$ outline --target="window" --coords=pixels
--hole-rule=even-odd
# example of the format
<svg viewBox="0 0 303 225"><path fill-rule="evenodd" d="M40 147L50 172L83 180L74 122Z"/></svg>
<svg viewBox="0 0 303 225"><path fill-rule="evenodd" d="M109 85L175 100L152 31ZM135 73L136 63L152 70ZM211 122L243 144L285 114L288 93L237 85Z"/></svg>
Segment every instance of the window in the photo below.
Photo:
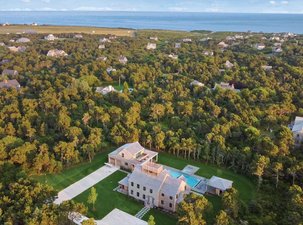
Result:
<svg viewBox="0 0 303 225"><path fill-rule="evenodd" d="M153 190L151 188L150 191L151 195L153 192Z"/></svg>
<svg viewBox="0 0 303 225"><path fill-rule="evenodd" d="M163 196L161 197L164 197L164 193L160 194Z"/></svg>
<svg viewBox="0 0 303 225"><path fill-rule="evenodd" d="M137 197L141 196L140 195L139 191L138 193L137 191Z"/></svg>
<svg viewBox="0 0 303 225"><path fill-rule="evenodd" d="M121 154L124 159L124 153Z"/></svg>
<svg viewBox="0 0 303 225"><path fill-rule="evenodd" d="M173 198L172 196L169 197L171 201Z"/></svg>
<svg viewBox="0 0 303 225"><path fill-rule="evenodd" d="M138 190L140 187L140 185L138 183L137 186Z"/></svg>
<svg viewBox="0 0 303 225"><path fill-rule="evenodd" d="M172 208L172 203L169 203L169 207Z"/></svg>
<svg viewBox="0 0 303 225"><path fill-rule="evenodd" d="M164 201L162 200L161 199L161 204L164 205Z"/></svg>
<svg viewBox="0 0 303 225"><path fill-rule="evenodd" d="M143 199L147 198L146 197L144 193L143 195Z"/></svg>
<svg viewBox="0 0 303 225"><path fill-rule="evenodd" d="M129 163L125 162L125 165L128 166L128 164Z"/></svg>
<svg viewBox="0 0 303 225"><path fill-rule="evenodd" d="M131 190L131 195L133 195L133 190Z"/></svg>
<svg viewBox="0 0 303 225"><path fill-rule="evenodd" d="M135 183L131 182L131 186L134 186L134 184Z"/></svg>
<svg viewBox="0 0 303 225"><path fill-rule="evenodd" d="M144 191L146 191L146 187L144 185L143 190Z"/></svg>

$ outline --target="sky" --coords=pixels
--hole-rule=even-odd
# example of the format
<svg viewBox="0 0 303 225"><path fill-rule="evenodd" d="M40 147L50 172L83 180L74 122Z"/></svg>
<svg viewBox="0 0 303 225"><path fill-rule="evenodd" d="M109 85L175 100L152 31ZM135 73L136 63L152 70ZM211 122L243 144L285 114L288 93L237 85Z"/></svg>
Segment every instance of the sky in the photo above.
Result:
<svg viewBox="0 0 303 225"><path fill-rule="evenodd" d="M303 13L303 0L0 0L0 11L30 11L34 10L39 11L113 11L159 11L182 12L230 12L253 13Z"/></svg>

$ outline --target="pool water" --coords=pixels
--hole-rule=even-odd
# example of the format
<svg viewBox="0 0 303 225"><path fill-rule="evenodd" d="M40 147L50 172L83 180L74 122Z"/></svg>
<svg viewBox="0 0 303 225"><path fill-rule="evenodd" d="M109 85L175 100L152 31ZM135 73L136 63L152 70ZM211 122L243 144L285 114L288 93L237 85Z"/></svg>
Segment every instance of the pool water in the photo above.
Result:
<svg viewBox="0 0 303 225"><path fill-rule="evenodd" d="M175 178L179 178L182 174L184 176L187 184L192 188L194 188L201 180L193 176L186 174L184 174L184 173L172 170L168 170L169 174L173 177Z"/></svg>

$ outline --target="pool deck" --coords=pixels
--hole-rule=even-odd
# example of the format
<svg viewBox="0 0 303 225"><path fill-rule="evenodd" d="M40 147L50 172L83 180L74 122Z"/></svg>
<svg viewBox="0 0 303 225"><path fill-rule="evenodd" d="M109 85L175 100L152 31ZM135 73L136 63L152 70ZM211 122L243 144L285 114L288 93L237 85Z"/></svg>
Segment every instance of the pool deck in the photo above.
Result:
<svg viewBox="0 0 303 225"><path fill-rule="evenodd" d="M207 185L208 179L204 177L199 176L194 174L188 174L182 171L185 170L181 170L171 167L164 165L163 165L165 169L177 172L181 174L184 174L193 177L200 181L193 187L191 187L192 191L202 194L206 194L205 193L207 190ZM186 168L188 166L184 167Z"/></svg>

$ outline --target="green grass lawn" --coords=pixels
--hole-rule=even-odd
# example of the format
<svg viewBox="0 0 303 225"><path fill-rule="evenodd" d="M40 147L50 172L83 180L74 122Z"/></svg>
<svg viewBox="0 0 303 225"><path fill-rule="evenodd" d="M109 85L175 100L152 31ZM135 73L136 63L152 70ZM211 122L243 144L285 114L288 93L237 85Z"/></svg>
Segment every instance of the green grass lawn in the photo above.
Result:
<svg viewBox="0 0 303 225"><path fill-rule="evenodd" d="M66 169L61 172L57 174L49 174L40 176L34 178L40 182L49 184L50 185L55 189L59 191L65 188L89 174L93 172L103 166L106 161L107 163L107 156L108 154L112 149L97 154L94 158L91 163L87 162L82 163L74 166L70 168Z"/></svg>
<svg viewBox="0 0 303 225"><path fill-rule="evenodd" d="M133 215L134 215L143 207L143 203L137 201L123 194L114 191L112 190L118 186L118 182L127 175L123 172L117 171L117 172L95 185L99 196L96 205L96 211L92 211L90 205L89 208L88 216L97 219L101 219L107 214L115 208L117 208ZM214 175L233 180L234 186L239 192L240 198L243 202L247 202L255 197L256 192L255 185L251 180L224 168L219 168L215 166L199 162L176 157L166 153L160 153L159 158L159 163L182 170L186 165L191 164L200 168L196 174L208 178ZM91 163L85 162L64 170L60 173L56 174L43 175L35 178L39 181L51 185L58 191L62 190L71 184L77 181L101 167L107 160L107 155L115 148L112 146L108 146L106 150L97 154ZM154 215L157 224L176 225L177 219L173 217L153 208L143 219L147 221L150 215ZM217 196L205 195L205 196L213 206L213 210L206 215L205 216L209 223L213 222L215 216L221 208L221 198ZM89 191L88 189L73 200L86 204Z"/></svg>
<svg viewBox="0 0 303 225"><path fill-rule="evenodd" d="M83 203L87 206L89 210L87 215L96 219L101 219L109 213L114 209L117 208L132 215L134 215L144 207L144 204L141 202L139 202L132 198L113 190L115 188L118 186L118 182L123 179L126 175L126 173L118 171L113 174L100 182L94 186L96 189L98 194L98 198L95 206L96 210L93 212L92 206L87 204L87 200L90 190L85 191L75 198L74 199L75 201ZM160 221L156 224L160 224L171 225L175 225L177 221L175 217L169 216L157 210L153 210L146 215L143 219L148 221L149 215L153 215L156 221Z"/></svg>

